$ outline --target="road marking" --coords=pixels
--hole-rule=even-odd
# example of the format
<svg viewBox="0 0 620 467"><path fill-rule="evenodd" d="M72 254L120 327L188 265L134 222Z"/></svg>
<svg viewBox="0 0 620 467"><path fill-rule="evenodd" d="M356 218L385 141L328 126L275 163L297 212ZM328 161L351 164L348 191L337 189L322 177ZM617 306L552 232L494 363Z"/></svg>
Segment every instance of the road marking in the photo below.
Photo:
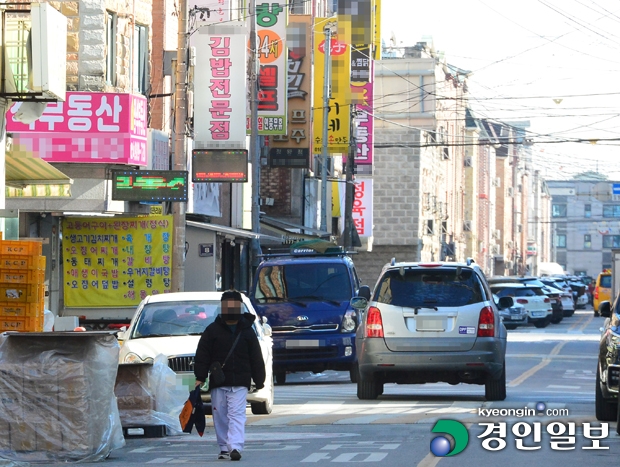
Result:
<svg viewBox="0 0 620 467"><path fill-rule="evenodd" d="M582 387L580 386L576 386L558 385L548 385L547 388L550 389L579 389Z"/></svg>
<svg viewBox="0 0 620 467"><path fill-rule="evenodd" d="M548 356L544 357L540 363L526 371L522 374L516 378L511 381L507 386L510 387L515 387L519 385L543 368L547 366L552 361L552 357L556 355L560 352L564 345L566 345L567 341L565 341L557 344L551 351Z"/></svg>
<svg viewBox="0 0 620 467"><path fill-rule="evenodd" d="M417 466L418 467L435 467L439 462L442 458L440 457L435 456L433 453L429 453Z"/></svg>

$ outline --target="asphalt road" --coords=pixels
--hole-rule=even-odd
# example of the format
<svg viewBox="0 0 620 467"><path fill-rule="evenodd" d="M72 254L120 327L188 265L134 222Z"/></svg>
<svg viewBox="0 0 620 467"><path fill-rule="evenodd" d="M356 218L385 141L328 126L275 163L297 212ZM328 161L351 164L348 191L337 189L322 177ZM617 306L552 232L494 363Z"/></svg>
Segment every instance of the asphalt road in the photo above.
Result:
<svg viewBox="0 0 620 467"><path fill-rule="evenodd" d="M420 385L385 385L385 393L375 401L359 401L356 396L356 386L348 381L348 373L335 372L288 374L286 385L276 386L274 412L268 416L254 416L248 409L247 440L242 461L251 462L253 466L283 467L300 464L355 463L429 467L434 465L471 467L492 462L503 467L522 465L524 461L564 466L611 465L616 463L620 445L615 423L608 423L608 432L598 443L602 449L582 449L595 444L584 435L597 436L595 430L584 433L584 426L601 427L594 415L594 391L597 345L603 320L589 311L579 311L559 324L542 329L527 327L510 331L507 355L507 399L501 402L485 402L483 386L438 384ZM193 467L215 464L217 451L210 416L204 438L193 435L128 439L124 448L113 452L104 464L111 467L131 465L181 464ZM430 441L442 433L431 433L436 421L444 419L457 420L469 430L469 443L464 451L452 457L438 457L430 452ZM485 446L495 450L502 441L488 441L487 436L479 437L486 429L485 423L494 423L507 446L492 453ZM525 435L522 447L531 447L531 451L516 449L520 435ZM53 467L67 464L36 464ZM506 435L500 433L505 423Z"/></svg>

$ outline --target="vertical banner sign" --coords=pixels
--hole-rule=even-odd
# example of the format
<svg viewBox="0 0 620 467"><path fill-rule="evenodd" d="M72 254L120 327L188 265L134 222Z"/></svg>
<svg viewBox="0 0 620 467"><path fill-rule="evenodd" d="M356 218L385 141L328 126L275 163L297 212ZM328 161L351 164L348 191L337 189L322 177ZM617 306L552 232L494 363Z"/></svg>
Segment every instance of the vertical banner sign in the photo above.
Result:
<svg viewBox="0 0 620 467"><path fill-rule="evenodd" d="M273 135L270 139L270 154L274 154L273 159L282 157L285 162L280 165L301 168L309 168L310 132L310 120L311 102L310 98L311 84L311 38L310 34L312 19L310 15L293 15L287 29L288 68L287 75L288 86L287 90L288 110L287 133L282 135ZM301 166L294 160L299 153L303 153L305 158L305 165ZM290 166L286 162L291 161Z"/></svg>
<svg viewBox="0 0 620 467"><path fill-rule="evenodd" d="M286 88L287 82L286 72L287 68L286 33L288 10L288 4L284 2L256 4L257 59L259 63L258 90L258 135L287 135L287 92ZM247 116L247 133L251 133L251 117L248 101ZM250 21L254 19L250 16Z"/></svg>
<svg viewBox="0 0 620 467"><path fill-rule="evenodd" d="M382 47L381 42L381 4L382 0L373 0L373 46L374 54L373 56L374 60L381 60Z"/></svg>
<svg viewBox="0 0 620 467"><path fill-rule="evenodd" d="M89 218L85 217L67 218L63 221L63 270L65 306L70 307L98 308L103 307L128 307L135 306L148 295L170 292L171 284L172 250L172 216L151 216L136 218Z"/></svg>
<svg viewBox="0 0 620 467"><path fill-rule="evenodd" d="M373 114L373 79L374 67L372 59L369 58L370 51L368 46L360 46L360 48L354 47L352 52L351 81L352 97L355 103L356 111L355 119L356 125L356 148L355 162L356 166L369 166L362 168L358 167L357 173L372 174L373 134L374 127Z"/></svg>
<svg viewBox="0 0 620 467"><path fill-rule="evenodd" d="M373 180L370 178L365 178L363 179L357 179L355 182L355 187L352 214L353 222L360 237L372 237L373 215Z"/></svg>
<svg viewBox="0 0 620 467"><path fill-rule="evenodd" d="M327 148L329 154L339 154L348 152L350 129L350 114L351 90L350 81L351 49L349 45L341 40L339 35L332 35L331 46L332 79L331 84L331 96L329 100L328 129L328 141ZM327 18L316 18L314 30L314 71L313 128L313 154L321 154L322 150L323 120L323 106L324 84L322 79L325 75L324 54L326 44L324 28L328 20Z"/></svg>
<svg viewBox="0 0 620 467"><path fill-rule="evenodd" d="M200 27L195 33L196 61L193 81L198 84L194 87L194 132L195 148L200 149L212 148L231 149L245 148L246 138L244 127L246 104L246 47L247 39L245 26L240 23L217 24Z"/></svg>

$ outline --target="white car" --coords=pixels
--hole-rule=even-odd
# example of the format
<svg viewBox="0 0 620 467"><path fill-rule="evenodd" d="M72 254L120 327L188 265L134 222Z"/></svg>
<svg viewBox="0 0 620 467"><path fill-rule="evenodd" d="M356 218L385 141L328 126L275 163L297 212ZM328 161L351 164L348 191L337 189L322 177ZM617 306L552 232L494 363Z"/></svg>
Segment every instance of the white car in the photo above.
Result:
<svg viewBox="0 0 620 467"><path fill-rule="evenodd" d="M195 352L202 333L207 326L212 323L220 312L220 299L223 292L181 292L147 296L139 305L129 327L119 338L122 342L118 363L139 363L151 361L159 354L167 355L169 367L177 374L177 383L193 390L195 384L194 369ZM270 414L273 407L274 393L272 369L272 346L271 327L257 315L248 297L242 294L246 312L255 315L253 327L260 344L265 364L266 379L263 388L258 391L252 387L246 398L254 414ZM210 394L205 390L201 396L204 401L210 401Z"/></svg>
<svg viewBox="0 0 620 467"><path fill-rule="evenodd" d="M514 298L515 303L523 305L528 314L528 322L533 324L538 328L544 328L550 324L552 317L552 306L549 297L545 295L540 287L517 282L509 283L494 283L490 285L492 292L500 298L506 296L510 296Z"/></svg>

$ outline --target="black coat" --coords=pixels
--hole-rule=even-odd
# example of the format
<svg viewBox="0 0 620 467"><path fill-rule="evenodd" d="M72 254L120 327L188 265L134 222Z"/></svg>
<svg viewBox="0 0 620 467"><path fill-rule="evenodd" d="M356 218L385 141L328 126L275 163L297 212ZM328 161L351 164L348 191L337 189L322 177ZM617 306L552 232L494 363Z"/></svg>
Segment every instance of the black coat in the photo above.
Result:
<svg viewBox="0 0 620 467"><path fill-rule="evenodd" d="M206 328L201 337L196 351L194 371L197 381L206 381L211 363L215 361L223 363L239 332L241 335L232 353L226 362L223 369L225 377L225 382L219 386L243 386L250 389L252 379L257 388L263 388L266 376L265 366L259 342L252 325L255 319L254 315L245 312L237 324L235 335L219 314L213 322Z"/></svg>

